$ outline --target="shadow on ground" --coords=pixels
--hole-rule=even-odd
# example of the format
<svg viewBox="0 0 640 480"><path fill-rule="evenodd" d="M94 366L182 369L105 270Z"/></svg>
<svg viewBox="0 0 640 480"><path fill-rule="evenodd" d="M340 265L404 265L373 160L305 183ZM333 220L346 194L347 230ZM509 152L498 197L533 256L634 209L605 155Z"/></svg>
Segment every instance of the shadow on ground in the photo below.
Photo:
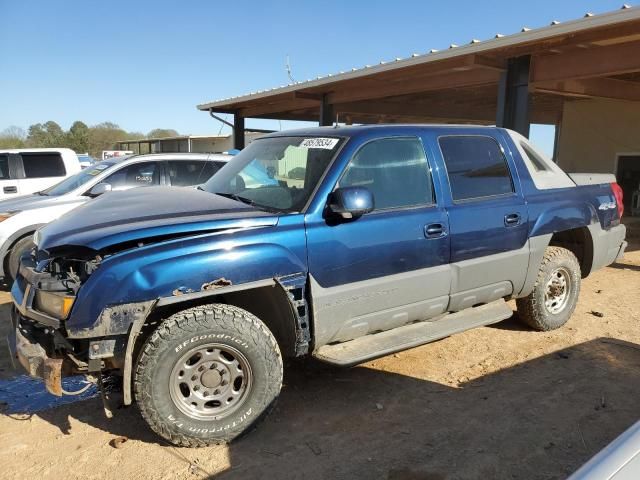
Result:
<svg viewBox="0 0 640 480"><path fill-rule="evenodd" d="M615 339L601 338L535 359L454 387L365 367L338 369L313 361L292 361L285 371L285 385L278 405L272 415L252 433L228 447L231 468L215 477L220 479L275 478L333 478L439 479L564 478L640 417L640 346ZM165 445L146 427L135 408L120 409L112 421L104 418L99 398L33 413L69 434L69 419L73 417L111 434Z"/></svg>
<svg viewBox="0 0 640 480"><path fill-rule="evenodd" d="M613 339L602 338L526 362L463 384L456 388L423 380L361 367L348 370L339 370L315 363L303 363L290 370L282 397L275 414L255 432L230 447L231 469L218 478L276 478L285 464L292 478L380 478L409 479L564 478L639 418L640 410L637 400L640 390L640 346Z"/></svg>
<svg viewBox="0 0 640 480"><path fill-rule="evenodd" d="M640 266L626 263L622 262L617 262L610 265L610 268L625 270L638 271L640 271Z"/></svg>

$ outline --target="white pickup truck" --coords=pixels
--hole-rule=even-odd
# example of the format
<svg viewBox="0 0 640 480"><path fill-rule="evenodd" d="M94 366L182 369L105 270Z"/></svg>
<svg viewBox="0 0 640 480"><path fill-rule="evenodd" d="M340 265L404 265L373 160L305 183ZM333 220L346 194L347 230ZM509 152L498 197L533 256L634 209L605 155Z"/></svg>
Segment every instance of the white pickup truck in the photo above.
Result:
<svg viewBox="0 0 640 480"><path fill-rule="evenodd" d="M34 193L45 189L76 173L81 170L80 162L75 152L67 148L33 148L31 149L20 149L0 150L0 200Z"/></svg>

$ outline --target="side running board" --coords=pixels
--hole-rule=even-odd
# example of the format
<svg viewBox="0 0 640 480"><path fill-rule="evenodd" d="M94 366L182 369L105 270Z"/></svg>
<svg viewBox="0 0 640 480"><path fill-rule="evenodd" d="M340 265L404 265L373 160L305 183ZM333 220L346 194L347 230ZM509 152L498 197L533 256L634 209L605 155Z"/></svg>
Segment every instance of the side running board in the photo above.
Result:
<svg viewBox="0 0 640 480"><path fill-rule="evenodd" d="M314 352L313 356L324 362L346 367L355 365L376 358L421 345L473 328L498 322L511 317L513 313L504 300L500 299L491 303L453 313L446 314L435 319L410 324L379 333L366 335L356 339L341 343L322 346Z"/></svg>

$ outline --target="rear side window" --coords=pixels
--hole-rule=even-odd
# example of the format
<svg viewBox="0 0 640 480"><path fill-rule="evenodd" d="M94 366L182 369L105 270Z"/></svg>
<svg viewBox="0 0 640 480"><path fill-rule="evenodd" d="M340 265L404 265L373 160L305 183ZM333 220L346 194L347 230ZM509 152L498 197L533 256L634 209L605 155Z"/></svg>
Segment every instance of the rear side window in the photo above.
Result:
<svg viewBox="0 0 640 480"><path fill-rule="evenodd" d="M158 162L144 162L142 163L137 163L121 168L103 181L110 184L114 190L138 187L159 185L160 171Z"/></svg>
<svg viewBox="0 0 640 480"><path fill-rule="evenodd" d="M24 168L25 178L31 178L58 177L65 176L66 172L63 160L60 154L55 152L35 152L31 153L22 153L21 155Z"/></svg>
<svg viewBox="0 0 640 480"><path fill-rule="evenodd" d="M440 137L438 141L445 161L453 200L457 201L508 194L514 192L512 180L506 160L497 142L493 138L485 136L466 136L460 135Z"/></svg>
<svg viewBox="0 0 640 480"><path fill-rule="evenodd" d="M544 161L525 143L521 141L521 146L534 168L538 172L549 170L548 169Z"/></svg>
<svg viewBox="0 0 640 480"><path fill-rule="evenodd" d="M4 154L0 154L0 179L8 179L10 178L9 174L9 170L8 155Z"/></svg>
<svg viewBox="0 0 640 480"><path fill-rule="evenodd" d="M216 162L202 161L168 161L168 170L171 186L191 186L205 183L216 172L221 168L221 164Z"/></svg>
<svg viewBox="0 0 640 480"><path fill-rule="evenodd" d="M363 186L370 190L373 195L376 210L392 208L399 208L430 204L434 202L433 190L430 172L426 157L420 140L416 138L387 138L369 142L357 151L347 168L340 182L340 187L355 186Z"/></svg>

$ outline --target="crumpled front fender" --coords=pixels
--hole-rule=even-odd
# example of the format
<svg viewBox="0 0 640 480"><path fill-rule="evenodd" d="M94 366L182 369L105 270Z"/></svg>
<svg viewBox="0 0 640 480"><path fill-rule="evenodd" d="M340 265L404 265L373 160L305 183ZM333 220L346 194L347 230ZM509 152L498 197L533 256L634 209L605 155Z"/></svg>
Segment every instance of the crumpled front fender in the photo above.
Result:
<svg viewBox="0 0 640 480"><path fill-rule="evenodd" d="M70 337L79 336L84 338L105 335L100 327L103 310L107 307L153 301L163 298L204 291L216 287L215 282L222 282L225 286L236 285L270 279L307 271L304 227L294 221L297 215L277 227L265 229L256 229L224 234L208 234L187 238L176 239L129 250L106 258L80 289L66 325Z"/></svg>

